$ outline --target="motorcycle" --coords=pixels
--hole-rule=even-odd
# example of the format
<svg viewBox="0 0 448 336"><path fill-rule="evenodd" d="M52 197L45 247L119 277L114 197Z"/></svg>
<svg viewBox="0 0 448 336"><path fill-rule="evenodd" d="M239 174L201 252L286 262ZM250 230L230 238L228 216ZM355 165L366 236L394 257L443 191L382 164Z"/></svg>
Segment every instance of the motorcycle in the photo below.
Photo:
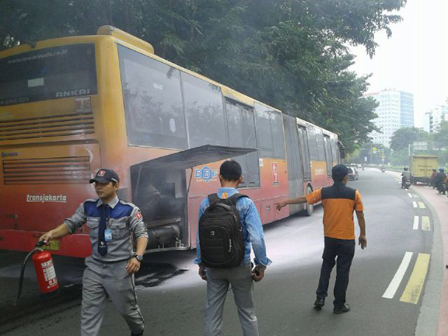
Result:
<svg viewBox="0 0 448 336"><path fill-rule="evenodd" d="M445 195L446 193L447 187L446 183L442 182L439 182L437 185L437 189L439 193L440 194L441 194Z"/></svg>
<svg viewBox="0 0 448 336"><path fill-rule="evenodd" d="M409 189L411 185L411 183L410 179L405 179L403 183L402 188L407 189Z"/></svg>

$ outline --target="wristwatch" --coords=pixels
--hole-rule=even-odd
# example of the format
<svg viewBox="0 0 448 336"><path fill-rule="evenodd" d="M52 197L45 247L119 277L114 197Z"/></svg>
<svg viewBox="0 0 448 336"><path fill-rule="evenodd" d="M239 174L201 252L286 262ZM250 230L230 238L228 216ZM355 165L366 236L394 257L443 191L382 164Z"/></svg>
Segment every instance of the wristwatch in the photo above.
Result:
<svg viewBox="0 0 448 336"><path fill-rule="evenodd" d="M140 262L144 261L143 260L143 255L135 254L134 254L133 258L134 257Z"/></svg>

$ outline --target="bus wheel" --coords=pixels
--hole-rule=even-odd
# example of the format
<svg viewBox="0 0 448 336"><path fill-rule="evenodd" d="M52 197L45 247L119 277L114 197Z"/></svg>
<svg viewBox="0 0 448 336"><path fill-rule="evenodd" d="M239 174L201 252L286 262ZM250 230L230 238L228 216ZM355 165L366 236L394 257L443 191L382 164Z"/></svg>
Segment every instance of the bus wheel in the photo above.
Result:
<svg viewBox="0 0 448 336"><path fill-rule="evenodd" d="M302 211L302 213L304 216L308 216L308 217L312 215L314 208L314 206L312 204L306 203L306 209ZM307 194L311 193L313 191L311 187L309 185L307 188Z"/></svg>

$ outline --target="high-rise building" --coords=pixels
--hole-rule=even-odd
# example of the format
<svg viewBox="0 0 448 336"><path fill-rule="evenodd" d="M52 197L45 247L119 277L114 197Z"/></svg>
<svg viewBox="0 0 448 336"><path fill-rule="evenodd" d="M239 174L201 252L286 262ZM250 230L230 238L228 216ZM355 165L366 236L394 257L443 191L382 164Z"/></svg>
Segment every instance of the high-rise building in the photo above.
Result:
<svg viewBox="0 0 448 336"><path fill-rule="evenodd" d="M437 132L441 122L444 121L448 121L448 105L440 105L428 112L426 112L423 118L423 126L425 131L429 133L435 133Z"/></svg>
<svg viewBox="0 0 448 336"><path fill-rule="evenodd" d="M384 90L380 92L366 94L365 97L372 97L380 104L375 111L378 117L372 121L382 132L372 132L373 143L381 144L386 147L390 146L391 138L394 132L400 128L407 127L414 127L414 99L412 93L403 92L395 90Z"/></svg>

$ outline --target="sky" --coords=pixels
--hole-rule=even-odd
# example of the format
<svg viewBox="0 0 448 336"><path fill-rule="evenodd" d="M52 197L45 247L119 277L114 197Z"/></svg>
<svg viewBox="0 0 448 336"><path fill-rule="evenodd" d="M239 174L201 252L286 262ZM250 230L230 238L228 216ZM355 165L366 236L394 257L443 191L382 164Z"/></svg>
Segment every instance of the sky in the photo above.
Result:
<svg viewBox="0 0 448 336"><path fill-rule="evenodd" d="M385 33L376 33L375 40L379 45L372 59L366 54L364 47L353 47L352 51L356 56L356 62L351 68L360 75L373 74L369 81L371 85L368 92L375 92L387 89L393 89L414 93L415 127L423 127L422 120L424 113L439 105L448 103L448 0L408 0L407 5L397 13L404 18L402 22L392 25L392 37L388 38Z"/></svg>

